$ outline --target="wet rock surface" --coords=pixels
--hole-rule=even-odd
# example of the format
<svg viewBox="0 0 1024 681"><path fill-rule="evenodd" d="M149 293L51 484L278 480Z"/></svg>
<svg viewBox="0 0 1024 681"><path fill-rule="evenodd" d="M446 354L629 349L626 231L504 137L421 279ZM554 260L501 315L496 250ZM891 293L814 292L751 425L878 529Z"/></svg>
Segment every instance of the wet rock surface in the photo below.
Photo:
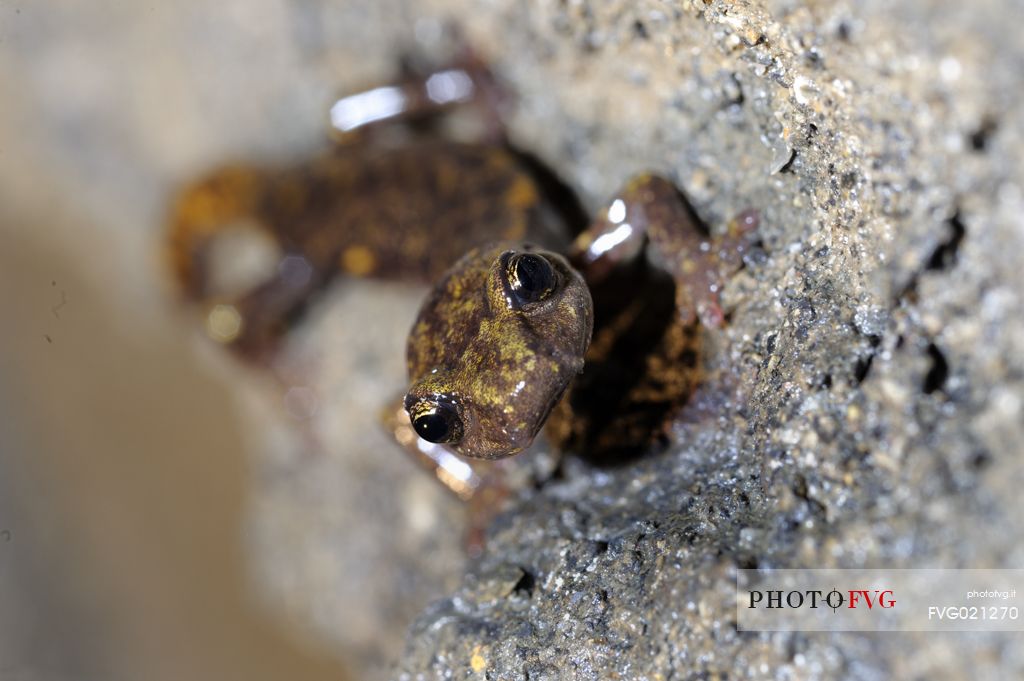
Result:
<svg viewBox="0 0 1024 681"><path fill-rule="evenodd" d="M763 246L730 285L731 325L710 337L710 365L735 377L736 389L678 425L670 452L607 471L574 461L565 480L550 483L493 524L484 560L473 566L453 596L430 607L414 624L400 669L405 678L460 676L468 669L491 678L1000 678L1020 674L1024 661L1005 634L952 637L740 633L735 623L735 570L742 567L1015 566L1021 563L1019 506L1021 413L1021 276L1014 264L1022 239L1020 170L1014 159L1021 135L1019 48L1000 38L1009 8L994 4L966 9L924 3L802 6L789 3L608 3L514 5L499 15L507 43L495 58L526 102L513 130L522 144L539 150L596 206L632 169L669 169L713 228L748 205L761 210ZM469 25L485 34L495 27L482 16Z"/></svg>
<svg viewBox="0 0 1024 681"><path fill-rule="evenodd" d="M668 451L608 470L573 457L563 477L528 492L490 527L485 555L461 572L454 556L413 543L389 544L388 524L339 524L323 543L343 557L332 561L336 577L351 570L353 537L369 531L376 560L420 576L413 602L433 601L411 626L396 674L402 678L909 678L1001 678L1021 671L1024 660L1005 634L950 637L740 633L735 622L735 570L742 567L1011 566L1020 564L1019 462L1021 427L1021 275L1013 263L1024 236L1021 219L1019 48L1001 37L1009 9L998 3L959 9L924 3L802 6L796 4L607 2L465 5L456 1L418 4L414 32L420 50L440 50L441 20L452 16L519 96L509 127L516 144L541 156L595 209L633 172L654 168L675 178L713 230L749 206L760 210L762 243L725 291L732 322L722 331L706 332L708 368L717 378L681 416ZM456 552L462 519L449 502L427 491L418 497L448 510L420 536ZM312 323L305 341L315 348L350 337ZM322 407L338 443L347 431L330 399ZM378 638L367 663L379 670L391 644ZM296 554L264 552L274 566ZM348 627L336 623L320 630L334 638ZM377 606L398 601L385 585ZM326 305L324 315L347 319L345 310ZM328 581L314 594L339 593ZM392 475L415 473L394 462ZM353 373L337 371L345 386ZM323 367L338 363L324 352Z"/></svg>

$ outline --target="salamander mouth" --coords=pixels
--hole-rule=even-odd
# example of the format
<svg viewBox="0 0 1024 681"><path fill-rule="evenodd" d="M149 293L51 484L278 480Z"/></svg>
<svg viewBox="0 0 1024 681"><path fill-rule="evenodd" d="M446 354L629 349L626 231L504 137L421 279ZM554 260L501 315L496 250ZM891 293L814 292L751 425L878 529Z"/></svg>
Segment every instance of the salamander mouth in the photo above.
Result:
<svg viewBox="0 0 1024 681"><path fill-rule="evenodd" d="M540 413L540 417L537 422L538 426L534 436L541 430L555 408L564 396L570 384L568 383L552 394L544 408Z"/></svg>

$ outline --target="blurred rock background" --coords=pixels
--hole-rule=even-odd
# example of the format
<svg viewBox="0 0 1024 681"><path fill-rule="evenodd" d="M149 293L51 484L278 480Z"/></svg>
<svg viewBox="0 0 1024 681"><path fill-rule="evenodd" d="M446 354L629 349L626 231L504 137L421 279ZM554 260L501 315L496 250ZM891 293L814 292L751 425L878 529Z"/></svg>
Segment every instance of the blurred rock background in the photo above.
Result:
<svg viewBox="0 0 1024 681"><path fill-rule="evenodd" d="M0 466L0 679L139 678L370 678L489 674L490 678L1014 678L1024 675L1024 659L1012 636L741 634L730 621L736 566L1021 566L1022 404L1022 108L1024 48L1016 34L1024 12L1017 3L868 2L864 3L446 0L146 3L2 0L0 9ZM159 257L164 206L177 185L224 159L287 159L322 144L325 107L339 91L387 80L403 50L442 55L444 23L454 18L518 95L510 135L556 169L594 210L631 172L654 168L675 177L713 228L750 205L762 211L763 247L726 291L733 323L709 338L709 364L733 376L734 389L703 416L682 421L669 453L609 471L571 460L566 478L535 492L495 524L484 559L467 566L460 550L463 511L395 451L376 424L377 407L402 389L402 344L420 292L394 283L342 282L311 313L285 352L292 390L235 366L199 339L197 320L175 307Z"/></svg>

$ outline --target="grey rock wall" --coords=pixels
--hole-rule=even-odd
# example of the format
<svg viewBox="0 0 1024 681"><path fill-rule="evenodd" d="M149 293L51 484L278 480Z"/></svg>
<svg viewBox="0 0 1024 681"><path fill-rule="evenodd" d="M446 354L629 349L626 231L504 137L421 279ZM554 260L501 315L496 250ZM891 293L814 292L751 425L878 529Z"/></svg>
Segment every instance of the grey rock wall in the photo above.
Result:
<svg viewBox="0 0 1024 681"><path fill-rule="evenodd" d="M716 366L737 376L736 394L677 429L678 442L667 455L611 471L576 466L566 481L550 485L495 523L488 551L451 598L434 605L414 625L401 668L409 678L486 670L490 678L1004 678L1021 674L1022 659L1008 636L740 634L732 609L737 566L1017 566L1021 560L1021 515L1015 490L1021 482L1021 275L1016 263L1024 234L1018 149L1021 131L1020 43L1002 30L1020 13L1003 5L730 3L649 3L583 2L503 6L498 58L528 102L514 128L526 145L539 149L596 204L633 169L651 167L672 172L712 225L749 205L761 209L764 248L726 292L733 306L732 325L714 338Z"/></svg>
<svg viewBox="0 0 1024 681"><path fill-rule="evenodd" d="M410 522L396 517L392 501L361 504L335 525L310 517L306 527L334 528L316 544L337 555L317 589L304 582L291 593L299 614L305 600L350 608L362 587L343 578L368 559L387 566L364 609L381 618L381 605L433 602L413 624L397 674L407 679L483 675L488 678L1004 678L1023 663L1006 635L952 639L921 636L739 634L732 613L737 566L1011 566L1020 564L1019 461L1021 428L1021 276L1015 264L1022 240L1020 171L1014 157L1020 141L1020 46L1002 31L1017 11L997 3L958 8L939 4L564 2L466 4L453 1L412 6L413 41L428 55L451 16L520 97L509 125L514 141L554 167L594 210L632 173L651 168L675 177L713 228L748 206L761 210L763 246L725 291L733 319L727 330L708 334L709 364L733 387L704 397L678 425L669 453L609 471L572 460L567 479L549 484L495 521L483 560L453 571L462 519L446 501L425 490L405 498L419 503L418 543L379 541ZM326 390L322 416L353 461L366 461L337 422L342 411L366 422L344 389ZM329 368L348 364L322 352L325 342L355 343L338 322L314 321L303 343ZM347 319L364 303L325 304L316 320ZM350 627L335 616L320 618L319 631L345 640ZM374 640L368 664L381 665L395 631ZM271 572L297 553L269 551ZM392 462L388 479L413 474L404 463ZM294 489L274 486L294 514ZM318 504L298 506L318 514L330 504L327 489ZM350 553L353 537L365 537L372 550ZM336 386L349 385L353 371L338 369ZM419 584L411 601L395 584ZM409 609L397 608L390 622L401 622Z"/></svg>

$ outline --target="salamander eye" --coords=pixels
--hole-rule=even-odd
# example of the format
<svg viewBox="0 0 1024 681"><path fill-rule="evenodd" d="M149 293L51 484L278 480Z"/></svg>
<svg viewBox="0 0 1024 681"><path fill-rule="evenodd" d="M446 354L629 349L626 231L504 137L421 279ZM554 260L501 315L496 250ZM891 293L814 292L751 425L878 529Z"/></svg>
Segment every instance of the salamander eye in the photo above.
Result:
<svg viewBox="0 0 1024 681"><path fill-rule="evenodd" d="M456 408L452 405L442 402L420 401L409 410L410 417L413 427L419 436L428 442L451 444L459 442L463 435L463 425Z"/></svg>
<svg viewBox="0 0 1024 681"><path fill-rule="evenodd" d="M528 253L515 254L507 261L505 274L512 290L522 304L537 302L549 296L556 286L557 282L556 274L548 259L538 254Z"/></svg>

